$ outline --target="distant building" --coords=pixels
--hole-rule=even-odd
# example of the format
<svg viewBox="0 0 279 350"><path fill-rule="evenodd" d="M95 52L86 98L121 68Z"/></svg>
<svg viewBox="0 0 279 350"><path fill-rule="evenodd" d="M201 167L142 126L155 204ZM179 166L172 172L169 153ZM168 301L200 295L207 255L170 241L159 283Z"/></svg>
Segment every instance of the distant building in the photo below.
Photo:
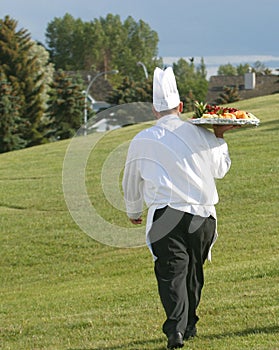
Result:
<svg viewBox="0 0 279 350"><path fill-rule="evenodd" d="M93 98L89 93L87 96L87 100L92 109L95 113L98 113L111 107L112 107L112 105L104 101L98 101ZM84 95L86 94L86 90L82 91Z"/></svg>
<svg viewBox="0 0 279 350"><path fill-rule="evenodd" d="M256 75L254 82L252 77L250 81L248 76L248 79L244 76L211 76L209 81L207 97L205 102L213 104L222 92L224 87L229 87L234 88L235 86L238 90L238 93L241 100L261 96L279 93L279 75Z"/></svg>
<svg viewBox="0 0 279 350"><path fill-rule="evenodd" d="M120 125L116 125L111 123L111 120L106 118L102 118L102 119L98 121L89 127L88 130L98 132L103 132L116 129L121 127Z"/></svg>

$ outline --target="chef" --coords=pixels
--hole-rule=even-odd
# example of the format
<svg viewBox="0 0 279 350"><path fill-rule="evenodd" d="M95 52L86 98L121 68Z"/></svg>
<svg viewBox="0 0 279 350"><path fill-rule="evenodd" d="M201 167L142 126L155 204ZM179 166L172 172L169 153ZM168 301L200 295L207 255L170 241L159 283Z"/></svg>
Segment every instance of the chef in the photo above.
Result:
<svg viewBox="0 0 279 350"><path fill-rule="evenodd" d="M170 66L164 70L157 67L154 71L153 82L153 111L157 121L155 125L138 133L133 139L130 144L127 156L122 184L128 217L133 224L142 224L142 214L145 203L148 208L146 228L147 242L154 259L154 270L157 281L159 295L166 315L166 319L163 325L163 331L168 338L167 347L171 349L183 347L184 341L196 336L197 311L204 282L203 265L206 259L211 257L211 248L217 237L215 204L219 201L214 179L223 178L229 170L231 163L227 144L224 139L224 133L234 127L230 125L214 126L213 132L205 128L180 120L180 114L183 109L173 71Z"/></svg>

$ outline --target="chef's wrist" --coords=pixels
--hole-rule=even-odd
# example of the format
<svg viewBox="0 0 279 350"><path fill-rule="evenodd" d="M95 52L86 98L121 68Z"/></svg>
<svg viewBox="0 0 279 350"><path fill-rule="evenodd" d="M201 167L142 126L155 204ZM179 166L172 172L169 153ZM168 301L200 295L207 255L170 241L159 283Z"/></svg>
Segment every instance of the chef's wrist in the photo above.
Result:
<svg viewBox="0 0 279 350"><path fill-rule="evenodd" d="M214 132L215 136L218 138L219 138L223 139L224 137L224 133Z"/></svg>

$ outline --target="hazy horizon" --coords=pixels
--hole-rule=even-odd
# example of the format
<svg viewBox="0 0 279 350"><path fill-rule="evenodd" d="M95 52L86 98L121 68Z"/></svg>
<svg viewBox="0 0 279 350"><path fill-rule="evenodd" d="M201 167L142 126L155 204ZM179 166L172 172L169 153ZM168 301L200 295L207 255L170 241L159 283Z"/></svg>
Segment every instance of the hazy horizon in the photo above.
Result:
<svg viewBox="0 0 279 350"><path fill-rule="evenodd" d="M264 64L267 68L271 69L273 73L279 74L275 69L279 69L279 56L265 55L225 55L221 56L200 56L194 57L194 63L196 66L201 63L201 58L205 59L204 60L207 72L207 78L210 78L210 76L217 75L217 73L219 66L224 65L229 63L235 66L248 63L252 66L255 62L259 61ZM165 65L170 65L182 58L188 61L190 57L183 57L167 56L162 58Z"/></svg>

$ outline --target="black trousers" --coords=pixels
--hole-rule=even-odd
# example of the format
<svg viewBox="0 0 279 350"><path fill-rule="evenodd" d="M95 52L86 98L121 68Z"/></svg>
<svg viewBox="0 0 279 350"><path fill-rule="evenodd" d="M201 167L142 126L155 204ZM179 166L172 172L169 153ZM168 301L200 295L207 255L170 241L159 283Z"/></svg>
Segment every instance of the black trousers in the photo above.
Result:
<svg viewBox="0 0 279 350"><path fill-rule="evenodd" d="M196 323L198 319L196 311L200 301L201 293L204 283L203 265L207 257L214 235L216 224L214 217L203 218L179 211L168 207L156 210L154 215L153 222L150 233L151 246L154 254L157 258L154 268L157 281L160 298L166 314L167 318L163 325L163 332L168 336L174 332L180 332L184 334L187 326L192 328Z"/></svg>

